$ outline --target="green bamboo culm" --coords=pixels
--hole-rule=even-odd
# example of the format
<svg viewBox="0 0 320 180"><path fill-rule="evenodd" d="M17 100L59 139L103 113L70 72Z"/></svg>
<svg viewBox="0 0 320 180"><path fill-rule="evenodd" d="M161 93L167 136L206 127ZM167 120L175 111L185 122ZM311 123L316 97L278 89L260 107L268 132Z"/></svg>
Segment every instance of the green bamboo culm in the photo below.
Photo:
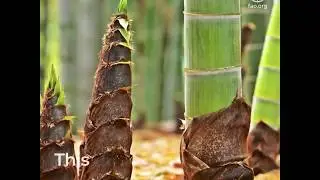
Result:
<svg viewBox="0 0 320 180"><path fill-rule="evenodd" d="M265 0L261 2L255 2L251 0L241 0L241 15L242 15L241 19L242 25L250 23L254 24L255 28L252 33L251 42L247 46L245 54L243 57L242 61L245 69L244 84L243 90L244 96L247 102L251 104L255 86L258 70L260 60L267 28L271 12L272 6L272 0Z"/></svg>
<svg viewBox="0 0 320 180"><path fill-rule="evenodd" d="M266 36L258 73L256 86L255 89L253 101L251 118L253 123L256 123L261 120L274 127L280 127L280 0L275 0L272 11L271 17Z"/></svg>
<svg viewBox="0 0 320 180"><path fill-rule="evenodd" d="M185 108L186 128L182 136L180 147L180 158L184 173L184 180L209 179L239 179L253 180L253 172L248 166L244 160L247 156L246 147L246 140L250 125L250 115L251 109L242 97L242 86L241 41L240 0L184 0L185 4L184 21L184 44L185 72Z"/></svg>
<svg viewBox="0 0 320 180"><path fill-rule="evenodd" d="M185 78L185 114L186 118L190 118L219 110L230 105L238 90L240 95L242 94L241 83L240 28L240 0L234 0L224 1L222 0L185 0L184 37Z"/></svg>
<svg viewBox="0 0 320 180"><path fill-rule="evenodd" d="M164 54L162 66L162 90L161 94L162 99L161 106L161 120L172 120L176 118L175 114L177 110L175 106L175 100L180 100L178 96L181 92L182 86L182 68L178 66L182 60L181 56L182 52L182 44L180 44L182 37L182 19L183 17L180 9L182 4L183 4L181 0L168 0L165 4L164 8L172 8L173 10L165 16L164 20L167 24L166 25L165 35Z"/></svg>

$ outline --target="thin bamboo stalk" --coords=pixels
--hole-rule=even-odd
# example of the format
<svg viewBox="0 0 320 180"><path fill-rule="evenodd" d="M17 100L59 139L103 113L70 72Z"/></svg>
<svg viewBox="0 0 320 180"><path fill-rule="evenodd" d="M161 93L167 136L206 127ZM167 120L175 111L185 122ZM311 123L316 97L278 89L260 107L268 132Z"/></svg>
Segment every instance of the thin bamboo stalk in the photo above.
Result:
<svg viewBox="0 0 320 180"><path fill-rule="evenodd" d="M67 104L70 104L69 111L74 113L76 110L77 99L76 92L77 92L76 87L75 64L76 66L76 42L75 15L76 1L63 0L59 0L59 8L60 40L60 55L62 79L61 79L64 86L65 91L68 96L65 97ZM75 131L78 129L74 126L73 130Z"/></svg>
<svg viewBox="0 0 320 180"><path fill-rule="evenodd" d="M151 125L160 120L170 120L174 119L174 98L176 91L177 80L178 62L181 57L181 47L179 43L181 43L181 30L180 23L181 15L179 10L181 3L178 1L167 0L165 1L135 1L134 6L136 10L135 17L136 22L133 28L136 35L134 45L136 50L133 55L136 61L133 76L133 80L135 88L133 94L133 100L137 104L134 108L134 117Z"/></svg>
<svg viewBox="0 0 320 180"><path fill-rule="evenodd" d="M184 7L183 0L180 0L179 6L175 8L178 13L177 16L177 22L175 22L179 24L179 26L176 31L179 31L178 35L179 39L178 40L177 53L178 57L175 57L178 59L177 62L178 63L176 72L177 80L176 85L175 100L183 105L184 108L184 75L183 71L184 67L183 62L184 64L183 57L183 26L184 17L182 12Z"/></svg>
<svg viewBox="0 0 320 180"><path fill-rule="evenodd" d="M47 47L47 35L48 17L48 0L41 0L40 3L40 63L42 64L45 59L46 55Z"/></svg>
<svg viewBox="0 0 320 180"><path fill-rule="evenodd" d="M164 53L163 52L164 24L163 17L160 12L163 7L164 2L160 1L145 1L147 10L144 18L145 24L145 37L144 41L145 45L144 48L144 52L146 57L145 82L145 101L147 109L146 113L146 117L149 123L153 124L155 122L161 120L161 112L162 86L163 88L162 79L162 73Z"/></svg>
<svg viewBox="0 0 320 180"><path fill-rule="evenodd" d="M242 16L242 26L249 23L253 23L255 25L255 29L252 33L251 38L251 42L247 46L245 54L243 57L243 63L245 70L244 85L243 89L244 93L244 98L245 96L247 102L251 104L255 86L257 73L258 73L258 68L261 57L261 53L263 48L264 39L266 32L272 7L272 0L268 1L263 1L258 3L251 0L241 0L242 6L241 12ZM254 8L253 5L261 5L260 8Z"/></svg>
<svg viewBox="0 0 320 180"><path fill-rule="evenodd" d="M174 98L176 92L178 81L177 77L178 63L180 59L180 52L181 52L179 47L181 47L180 43L181 29L179 20L181 11L179 9L181 2L180 0L168 0L166 4L166 13L162 12L166 25L165 32L166 30L167 40L165 45L164 43L164 51L165 55L163 61L163 70L162 74L163 78L162 97L161 119L166 120L174 120L175 111L175 107Z"/></svg>
<svg viewBox="0 0 320 180"><path fill-rule="evenodd" d="M252 114L251 118L254 124L261 120L273 127L279 127L280 123L280 0L275 0L273 6L271 18L268 28L263 51L259 67L259 70L255 90L252 109Z"/></svg>
<svg viewBox="0 0 320 180"><path fill-rule="evenodd" d="M86 114L85 114L87 106L90 102L91 88L87 88L92 86L91 82L94 75L95 68L98 63L97 56L99 51L98 46L100 44L101 36L98 35L100 31L97 25L99 21L99 13L98 9L99 1L82 0L84 1L74 1L77 5L77 18L76 22L77 26L76 41L76 61L75 65L76 87L76 104L74 104L75 113L80 120L76 122L75 126L79 127L84 124Z"/></svg>
<svg viewBox="0 0 320 180"><path fill-rule="evenodd" d="M140 0L138 1L129 1L132 3L132 7L133 11L130 11L132 16L136 23L132 23L132 29L135 36L135 40L133 44L135 50L132 55L133 59L134 67L132 70L132 81L134 87L136 87L132 89L132 100L135 106L133 106L132 115L133 121L136 123L140 122L145 123L146 109L145 91L146 91L145 85L146 79L145 75L146 73L146 67L148 62L144 53L145 39L145 35L148 31L144 27L144 19L146 15L146 10L147 10L145 2L146 1Z"/></svg>
<svg viewBox="0 0 320 180"><path fill-rule="evenodd" d="M44 74L47 63L46 58L47 60L47 51L48 35L47 31L48 32L47 28L48 24L48 8L49 10L48 0L41 0L40 3L40 92L43 92L43 87L44 79L45 75Z"/></svg>

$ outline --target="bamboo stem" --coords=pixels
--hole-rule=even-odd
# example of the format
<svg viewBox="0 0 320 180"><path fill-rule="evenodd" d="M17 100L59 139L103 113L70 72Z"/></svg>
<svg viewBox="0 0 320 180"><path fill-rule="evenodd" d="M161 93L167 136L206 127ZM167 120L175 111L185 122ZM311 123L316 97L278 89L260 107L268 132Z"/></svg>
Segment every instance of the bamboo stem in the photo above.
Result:
<svg viewBox="0 0 320 180"><path fill-rule="evenodd" d="M261 120L273 127L279 127L280 123L280 1L275 1L273 6L271 18L266 36L264 48L262 54L255 90L252 109L252 115L251 117L253 122L256 123Z"/></svg>
<svg viewBox="0 0 320 180"><path fill-rule="evenodd" d="M47 50L48 38L48 15L49 7L48 0L41 0L40 3L40 74L40 91L41 93L44 91L43 86L45 75L44 75L47 70L46 68L48 64L47 59L47 54L48 48Z"/></svg>
<svg viewBox="0 0 320 180"><path fill-rule="evenodd" d="M163 17L159 12L162 8L161 3L158 7L156 3L162 1L145 1L147 10L144 19L147 31L145 33L146 37L144 42L145 44L144 51L146 56L145 87L145 98L147 110L146 117L149 123L153 123L161 120L161 109L162 83L162 72L163 60L164 56L163 51L164 25Z"/></svg>
<svg viewBox="0 0 320 180"><path fill-rule="evenodd" d="M216 111L230 105L238 89L241 91L241 68L239 68L241 63L240 58L240 16L239 1L235 0L225 2L218 0L209 1L209 0L198 1L194 0L185 0L184 36L185 46L184 45L185 61L185 116L192 117ZM197 71L198 73L191 73L188 71Z"/></svg>
<svg viewBox="0 0 320 180"><path fill-rule="evenodd" d="M181 34L180 29L179 14L181 13L179 9L181 2L180 0L168 0L166 9L172 10L162 15L165 16L167 37L168 41L165 45L164 50L165 55L163 64L164 68L162 73L163 79L163 83L162 92L163 96L162 103L162 110L161 119L168 120L174 120L175 106L174 101L174 97L176 90L178 82L177 76L178 62L180 57L179 46L180 48L179 42Z"/></svg>
<svg viewBox="0 0 320 180"><path fill-rule="evenodd" d="M99 36L100 30L96 28L99 21L97 7L99 1L83 0L85 1L74 1L77 5L77 16L76 22L77 26L76 41L76 61L75 65L76 87L75 85L76 91L75 93L77 98L75 104L74 104L76 111L75 111L80 120L76 125L78 126L84 124L86 114L85 113L88 105L90 101L91 90L92 84L91 84L94 74L95 68L98 63L97 58L99 50L98 47L101 41L101 36Z"/></svg>
<svg viewBox="0 0 320 180"><path fill-rule="evenodd" d="M240 17L240 0L234 0L226 1L222 0L185 0L185 25L184 29L185 76L185 114L189 124L183 134L180 146L180 155L186 180L209 179L244 179L253 180L253 173L243 160L246 158L246 140L250 125L250 113L251 109L242 97L241 68Z"/></svg>

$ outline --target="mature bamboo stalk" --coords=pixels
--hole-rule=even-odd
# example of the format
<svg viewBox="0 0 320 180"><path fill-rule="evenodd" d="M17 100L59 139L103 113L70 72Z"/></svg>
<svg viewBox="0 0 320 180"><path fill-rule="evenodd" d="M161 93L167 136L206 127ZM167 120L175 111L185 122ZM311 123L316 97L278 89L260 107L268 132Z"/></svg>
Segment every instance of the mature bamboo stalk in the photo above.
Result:
<svg viewBox="0 0 320 180"><path fill-rule="evenodd" d="M187 121L193 120L187 123L187 128L183 135L181 143L181 158L185 175L185 179L253 179L253 173L243 161L246 156L246 139L248 134L250 123L250 107L246 104L242 98L240 44L240 0L234 0L227 1L221 0L185 0L184 36L185 70L185 114Z"/></svg>
<svg viewBox="0 0 320 180"><path fill-rule="evenodd" d="M118 9L118 13L113 16L103 39L103 46L100 52L100 60L96 72L91 103L88 110L85 127L84 126L85 137L84 141L80 148L80 153L81 157L89 157L89 165L81 167L81 172L80 179L84 180L99 179L130 179L132 170L132 158L130 151L132 142L131 119L130 121L132 105L130 92L131 88L131 36L130 25L126 10L127 0L121 0Z"/></svg>
<svg viewBox="0 0 320 180"><path fill-rule="evenodd" d="M241 4L242 10L241 8L242 20L242 25L246 24L251 23L255 25L255 29L252 33L251 40L245 49L245 53L243 56L243 62L245 75L243 84L244 84L243 90L244 92L244 97L246 98L247 102L251 104L255 85L256 81L256 77L258 72L258 68L261 57L261 53L263 48L264 39L269 20L270 15L272 7L272 0L268 0L260 2L255 2L251 0L241 0L242 6Z"/></svg>
<svg viewBox="0 0 320 180"><path fill-rule="evenodd" d="M252 115L251 119L255 124L261 120L273 127L279 127L280 123L280 0L275 0L273 6L271 18L267 32L265 43L259 67L259 70L255 90L252 109Z"/></svg>
<svg viewBox="0 0 320 180"><path fill-rule="evenodd" d="M146 57L146 61L145 80L145 98L147 110L146 115L148 122L156 122L161 120L161 113L162 87L162 73L164 53L163 54L164 32L164 24L163 16L160 11L163 7L163 1L145 1L147 10L146 11L146 15L144 16L145 26L144 52Z"/></svg>
<svg viewBox="0 0 320 180"><path fill-rule="evenodd" d="M55 180L59 179L64 180L72 180L76 179L76 159L74 153L74 141L72 140L71 127L71 123L72 117L67 115L66 111L66 107L64 104L64 92L60 80L56 73L56 70L53 65L49 71L50 73L47 79L45 91L42 99L43 99L40 111L41 112L40 117L40 180ZM61 152L61 155L56 154ZM72 159L71 161L68 159Z"/></svg>
<svg viewBox="0 0 320 180"><path fill-rule="evenodd" d="M184 30L185 50L185 59L186 63L185 70L185 89L186 117L195 117L207 113L216 111L231 104L232 101L238 89L241 91L241 72L240 49L240 27L239 2L238 0L229 1L224 3L215 0L211 2L207 0L198 1L192 0L185 0L185 26Z"/></svg>

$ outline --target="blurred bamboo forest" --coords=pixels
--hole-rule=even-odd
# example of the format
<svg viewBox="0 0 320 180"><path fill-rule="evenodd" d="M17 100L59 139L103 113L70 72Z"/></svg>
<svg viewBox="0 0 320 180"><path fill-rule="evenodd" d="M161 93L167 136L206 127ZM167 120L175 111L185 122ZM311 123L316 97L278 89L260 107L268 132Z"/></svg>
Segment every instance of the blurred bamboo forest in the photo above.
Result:
<svg viewBox="0 0 320 180"><path fill-rule="evenodd" d="M136 0L128 2L129 16L133 21L132 28L134 33L133 76L133 98L134 104L132 117L133 121L140 119L146 119L149 124L155 123L161 120L172 120L176 119L178 113L183 113L183 76L182 72L183 64L182 49L183 13L183 0ZM116 11L118 0L40 0L40 92L42 92L43 82L46 72L46 68L49 62L54 61L58 64L58 66L65 91L69 112L76 116L77 119L74 124L76 130L82 127L91 96L92 88L96 66L98 62L98 55L101 45L101 40L111 16Z"/></svg>
<svg viewBox="0 0 320 180"><path fill-rule="evenodd" d="M132 120L137 123L144 119L150 126L160 121L175 121L179 118L184 118L184 114L183 43L183 0L129 0L128 5L128 15L132 19L133 41L134 48L132 60L134 64L133 69L133 103ZM119 0L40 0L40 92L42 92L43 84L48 64L53 61L57 64L62 80L69 112L78 118L74 123L74 131L83 127L84 120L91 96L94 75L98 61L98 55L106 28L112 15L116 11ZM261 2L269 5L264 9L253 9L248 7L252 0L241 0L242 14L242 25L253 23L256 27L252 35L252 42L248 45L247 52L242 61L246 71L244 78L244 94L247 100L251 104L266 31L272 7L272 0Z"/></svg>

